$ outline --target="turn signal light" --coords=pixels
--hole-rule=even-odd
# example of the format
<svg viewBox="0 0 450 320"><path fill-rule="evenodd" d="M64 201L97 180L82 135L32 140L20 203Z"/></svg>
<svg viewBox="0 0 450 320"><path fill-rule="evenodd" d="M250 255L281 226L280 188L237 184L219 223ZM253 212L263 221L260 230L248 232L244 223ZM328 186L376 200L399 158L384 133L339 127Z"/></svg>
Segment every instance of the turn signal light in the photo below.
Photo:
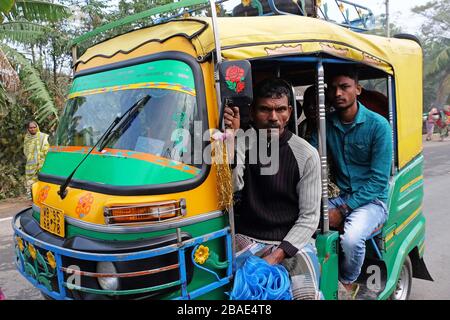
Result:
<svg viewBox="0 0 450 320"><path fill-rule="evenodd" d="M126 205L105 207L104 210L105 219L107 224L125 224L132 223L151 222L156 223L178 218L186 214L186 203L184 198L180 200L177 200L153 203L144 204Z"/></svg>

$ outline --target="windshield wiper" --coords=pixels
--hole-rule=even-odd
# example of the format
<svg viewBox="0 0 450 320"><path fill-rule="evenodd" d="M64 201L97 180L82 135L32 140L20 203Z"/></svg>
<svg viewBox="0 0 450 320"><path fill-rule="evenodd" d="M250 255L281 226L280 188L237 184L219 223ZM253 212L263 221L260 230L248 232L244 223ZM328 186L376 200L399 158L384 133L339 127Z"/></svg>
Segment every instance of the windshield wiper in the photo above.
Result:
<svg viewBox="0 0 450 320"><path fill-rule="evenodd" d="M61 199L65 198L67 194L67 188L73 176L77 170L80 166L96 147L100 144L99 151L102 151L109 141L111 137L124 127L139 113L141 108L147 104L151 97L150 95L146 95L133 104L125 113L120 116L116 117L112 123L86 155L79 163L71 173L60 187L59 191L57 192ZM117 127L117 125L122 121L121 125Z"/></svg>

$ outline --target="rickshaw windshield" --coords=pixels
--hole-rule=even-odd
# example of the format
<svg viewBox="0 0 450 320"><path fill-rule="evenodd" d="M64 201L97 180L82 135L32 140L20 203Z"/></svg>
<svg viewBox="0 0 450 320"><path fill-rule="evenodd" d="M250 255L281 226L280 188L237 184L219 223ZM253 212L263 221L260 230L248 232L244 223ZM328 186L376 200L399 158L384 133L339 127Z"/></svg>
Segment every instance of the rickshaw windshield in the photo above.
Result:
<svg viewBox="0 0 450 320"><path fill-rule="evenodd" d="M75 79L73 88L56 134L56 146L93 146L117 116L121 115L143 96L149 95L151 98L145 105L121 131L110 139L105 148L124 150L150 154L160 157L191 164L191 152L190 143L193 137L194 121L199 120L199 112L197 107L193 73L189 66L181 61L171 60L161 60L79 77Z"/></svg>

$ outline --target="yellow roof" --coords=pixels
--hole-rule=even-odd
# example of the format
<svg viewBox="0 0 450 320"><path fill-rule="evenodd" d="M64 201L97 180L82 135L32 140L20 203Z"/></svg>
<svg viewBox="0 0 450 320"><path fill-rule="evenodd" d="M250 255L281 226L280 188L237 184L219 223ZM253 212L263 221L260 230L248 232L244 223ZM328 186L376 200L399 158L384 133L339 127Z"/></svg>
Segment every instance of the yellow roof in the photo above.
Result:
<svg viewBox="0 0 450 320"><path fill-rule="evenodd" d="M394 75L395 85L399 160L400 167L406 164L420 152L422 147L421 137L422 123L421 117L422 111L422 50L416 42L409 40L382 37L353 32L348 29L320 19L289 15L282 16L240 17L218 18L218 24L223 59L229 60L261 58L278 55L297 55L323 52L334 56L367 64ZM90 60L98 60L92 66L113 62L118 59L126 59L127 54L132 53L136 56L148 54L149 45L155 42L164 44L171 50L176 50L187 45L194 56L202 57L213 51L215 47L210 18L196 18L171 21L163 24L136 30L100 43L88 49L75 63L82 69L91 68Z"/></svg>
<svg viewBox="0 0 450 320"><path fill-rule="evenodd" d="M420 47L412 41L381 37L354 32L348 29L320 19L289 15L287 16L240 17L223 17L218 19L218 23L223 57L230 60L259 58L265 56L325 52L332 55L365 63L392 73L391 66L404 54L412 53L417 55ZM151 41L163 42L177 35L181 35L189 39L193 45L198 56L203 56L213 51L215 47L210 18L198 18L192 19L171 21L163 24L137 30L105 41L90 48L78 59L77 63L84 63L96 56L110 57L120 52L129 52Z"/></svg>

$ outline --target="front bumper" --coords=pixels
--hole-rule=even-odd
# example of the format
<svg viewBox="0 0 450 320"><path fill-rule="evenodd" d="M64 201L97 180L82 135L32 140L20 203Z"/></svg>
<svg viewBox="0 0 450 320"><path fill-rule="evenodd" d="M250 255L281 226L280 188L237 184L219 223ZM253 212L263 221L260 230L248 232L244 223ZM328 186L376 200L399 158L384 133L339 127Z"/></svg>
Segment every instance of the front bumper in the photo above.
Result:
<svg viewBox="0 0 450 320"><path fill-rule="evenodd" d="M170 293L179 292L175 299L192 299L228 284L231 278L231 263L229 263L224 277L215 276L218 280L188 293L188 285L192 280L195 267L205 268L198 266L192 257L197 246L207 241L221 237L225 238L227 260L231 262L231 239L229 227L195 238L185 232L136 241L106 241L77 236L65 239L54 236L41 229L38 222L32 217L32 209L30 208L19 213L14 217L12 225L15 233L16 255L16 265L20 273L46 295L54 299L108 299L159 298ZM102 290L96 278L106 276L119 278L119 288L115 290ZM113 262L117 270L115 274L100 274L96 272L96 264L101 261Z"/></svg>

